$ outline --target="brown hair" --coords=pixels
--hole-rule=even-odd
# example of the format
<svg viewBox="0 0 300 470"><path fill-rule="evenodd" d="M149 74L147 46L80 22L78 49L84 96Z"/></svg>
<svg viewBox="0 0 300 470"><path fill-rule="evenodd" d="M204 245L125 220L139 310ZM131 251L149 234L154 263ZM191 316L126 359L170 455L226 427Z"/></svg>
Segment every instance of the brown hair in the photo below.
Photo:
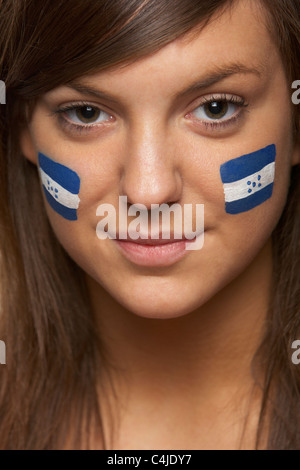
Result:
<svg viewBox="0 0 300 470"><path fill-rule="evenodd" d="M232 0L46 0L41 3L34 0L0 0L0 78L5 81L7 89L7 104L0 107L0 227L1 315L0 336L7 344L7 365L0 368L0 449L49 449L62 448L76 417L78 442L71 445L89 446L79 439L93 419L101 432L101 418L96 389L96 380L105 366L105 352L93 329L94 321L81 271L59 245L50 227L43 205L36 168L22 156L19 143L20 130L26 123L26 110L44 93L77 77L150 54L197 25L207 23L213 14L233 4ZM300 167L293 167L291 185L286 207L273 236L274 256L273 293L264 341L255 358L265 367L265 381L261 386L264 391L260 422L257 435L257 448L266 425L270 431L266 448L281 449L300 448L300 373L291 361L291 342L300 337ZM271 31L278 44L290 83L300 77L300 4L298 0L260 0L266 9ZM295 107L295 134L299 129L299 107ZM271 406L271 424L266 411ZM276 395L270 398L275 383Z"/></svg>

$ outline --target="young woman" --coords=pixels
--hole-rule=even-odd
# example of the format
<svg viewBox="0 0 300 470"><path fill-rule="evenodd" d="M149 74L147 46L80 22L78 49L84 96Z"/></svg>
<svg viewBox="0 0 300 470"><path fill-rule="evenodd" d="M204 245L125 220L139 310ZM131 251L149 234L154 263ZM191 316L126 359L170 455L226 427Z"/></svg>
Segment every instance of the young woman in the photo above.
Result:
<svg viewBox="0 0 300 470"><path fill-rule="evenodd" d="M7 352L6 365L0 365L0 446L4 449L300 449L300 368L292 360L292 343L300 337L300 187L299 106L292 103L292 83L300 77L300 5L298 0L113 0L46 0L42 5L35 0L8 0L0 3L0 78L6 83L6 105L1 105L0 240L1 256L1 340L5 341ZM162 238L162 225L158 225L159 239L152 236L154 206L193 208L190 230L196 240L177 237L174 216L168 238ZM145 217L137 239L129 235L138 208ZM196 205L204 205L204 223L197 236ZM121 237L121 201L126 202L125 237ZM99 225L111 209L111 216L102 226L109 236L99 236ZM199 239L198 249L190 248Z"/></svg>

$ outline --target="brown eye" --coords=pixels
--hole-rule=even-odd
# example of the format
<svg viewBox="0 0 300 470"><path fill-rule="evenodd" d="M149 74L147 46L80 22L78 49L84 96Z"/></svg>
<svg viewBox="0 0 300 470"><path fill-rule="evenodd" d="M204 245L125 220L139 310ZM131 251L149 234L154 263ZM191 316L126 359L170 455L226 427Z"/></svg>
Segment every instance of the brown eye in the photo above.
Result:
<svg viewBox="0 0 300 470"><path fill-rule="evenodd" d="M207 103L204 105L204 109L205 113L209 118L214 119L220 119L224 117L228 112L229 108L229 105L227 101L212 101L214 102Z"/></svg>
<svg viewBox="0 0 300 470"><path fill-rule="evenodd" d="M93 123L99 118L101 111L98 109L91 106L82 106L84 107L77 108L76 111L76 116L81 122L86 123L88 124Z"/></svg>

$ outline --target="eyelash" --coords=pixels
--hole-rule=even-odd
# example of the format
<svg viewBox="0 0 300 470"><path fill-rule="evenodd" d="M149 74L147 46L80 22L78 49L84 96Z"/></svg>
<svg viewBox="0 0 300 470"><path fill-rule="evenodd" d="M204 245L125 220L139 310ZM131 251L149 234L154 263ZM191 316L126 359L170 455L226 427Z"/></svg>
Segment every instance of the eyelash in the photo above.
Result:
<svg viewBox="0 0 300 470"><path fill-rule="evenodd" d="M69 111L75 111L83 107L88 106L92 107L97 110L102 110L99 107L95 106L88 102L82 101L67 105L59 108L52 113L51 114L57 115L62 126L70 131L81 135L82 133L86 134L93 131L95 127L103 126L108 121L104 121L101 123L93 123L85 125L72 123L65 118L63 114ZM236 106L241 109L249 107L249 105L243 98L233 95L229 96L225 94L216 96L212 96L208 98L203 97L201 102L190 112L185 115L185 117L191 116L192 113L202 106L215 102L225 102ZM201 121L201 125L204 125L207 130L214 130L227 128L227 127L232 125L240 119L243 113L241 112L236 113L230 118L213 122L192 118L194 122Z"/></svg>

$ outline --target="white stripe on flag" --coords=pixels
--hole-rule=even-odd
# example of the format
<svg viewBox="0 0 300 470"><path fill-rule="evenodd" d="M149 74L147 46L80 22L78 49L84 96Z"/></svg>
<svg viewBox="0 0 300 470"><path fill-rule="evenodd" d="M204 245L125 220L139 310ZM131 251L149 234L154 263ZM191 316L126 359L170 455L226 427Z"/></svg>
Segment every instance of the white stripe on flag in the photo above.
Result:
<svg viewBox="0 0 300 470"><path fill-rule="evenodd" d="M275 162L272 162L264 167L262 170L232 183L227 183L223 184L226 202L231 202L248 197L263 189L270 184L274 182L275 170ZM253 187L253 183L257 183L255 187ZM249 188L253 191L249 194ZM258 180L258 176L261 176L260 180ZM248 184L249 181L251 185ZM261 186L259 187L259 183Z"/></svg>
<svg viewBox="0 0 300 470"><path fill-rule="evenodd" d="M78 195L71 193L56 182L50 177L40 168L39 168L41 180L45 188L52 197L59 203L68 208L73 209L78 209L80 200Z"/></svg>

